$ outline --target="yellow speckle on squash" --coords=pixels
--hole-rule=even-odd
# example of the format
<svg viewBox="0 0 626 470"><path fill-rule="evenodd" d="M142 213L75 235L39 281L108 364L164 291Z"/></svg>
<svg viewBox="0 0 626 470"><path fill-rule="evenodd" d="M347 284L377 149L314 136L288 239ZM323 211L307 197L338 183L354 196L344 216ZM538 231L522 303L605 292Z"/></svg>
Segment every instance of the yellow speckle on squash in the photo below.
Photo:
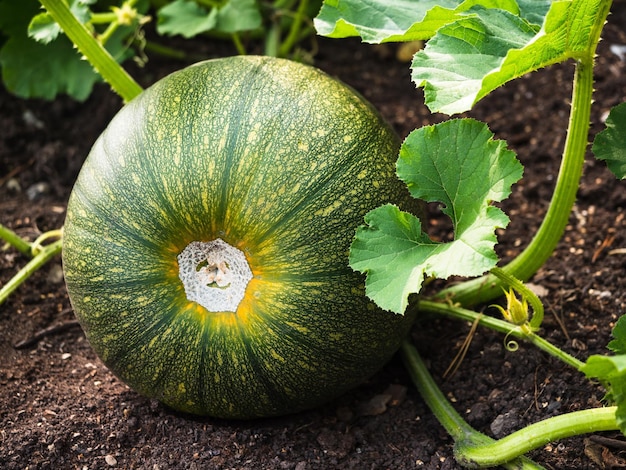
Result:
<svg viewBox="0 0 626 470"><path fill-rule="evenodd" d="M270 353L272 357L273 358L278 361L284 363L286 362L285 358L280 355L273 349L271 349Z"/></svg>
<svg viewBox="0 0 626 470"><path fill-rule="evenodd" d="M298 150L302 151L306 151L305 152L309 150L309 146L307 142L299 141L297 146Z"/></svg>
<svg viewBox="0 0 626 470"><path fill-rule="evenodd" d="M309 333L309 328L303 326L293 322L286 322L286 324L300 333L305 334Z"/></svg>
<svg viewBox="0 0 626 470"><path fill-rule="evenodd" d="M331 339L333 341L340 341L343 337L344 336L340 333L330 333L329 335L329 339Z"/></svg>
<svg viewBox="0 0 626 470"><path fill-rule="evenodd" d="M321 216L325 217L328 216L334 211L342 205L341 201L337 200L331 204L331 205L324 208L320 209L315 212L315 216Z"/></svg>

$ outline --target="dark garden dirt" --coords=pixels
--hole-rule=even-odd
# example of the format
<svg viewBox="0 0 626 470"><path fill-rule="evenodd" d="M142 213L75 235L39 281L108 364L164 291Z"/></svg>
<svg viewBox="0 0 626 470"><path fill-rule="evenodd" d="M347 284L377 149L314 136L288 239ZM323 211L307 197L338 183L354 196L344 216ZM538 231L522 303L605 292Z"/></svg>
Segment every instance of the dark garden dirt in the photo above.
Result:
<svg viewBox="0 0 626 470"><path fill-rule="evenodd" d="M452 442L419 397L397 357L368 382L319 409L275 419L235 422L184 416L130 390L103 367L74 320L62 278L59 258L29 279L0 309L0 469L101 469L105 468L168 469L458 469L452 453ZM547 312L542 335L583 361L591 354L604 354L614 321L626 311L626 186L589 155L585 165L583 183L564 238L547 264L531 280L542 290ZM602 405L603 390L579 374L523 342L515 353L505 349L503 335L479 328L457 373L445 379L441 377L471 329L465 322L423 317L414 328L413 339L449 399L472 426L496 438L530 423L561 413ZM19 100L0 89L0 221L31 241L43 231L61 227L72 183L93 142L122 104L104 84L83 104L66 99L49 102ZM520 251L530 239L546 209L557 174L568 115L573 64L551 67L506 85L478 105L469 115L486 121L498 138L506 139L526 168L524 179L515 186L511 198L501 205L513 221L500 235L500 253L505 261ZM376 105L403 137L412 129L444 118L429 114L409 77L409 64L397 61L395 46L370 47L353 40L337 41L319 39L316 65L352 85ZM614 432L553 442L530 454L538 463L553 469L626 468L626 440ZM616 3L599 50L592 135L600 130L608 109L626 98L626 60L611 50L611 46L626 44L626 3ZM145 86L184 64L153 59L145 68L132 70ZM0 254L0 284L4 284L27 260L13 249L1 249ZM446 222L433 211L431 221L434 236L445 237ZM216 49L206 49L207 56L216 56Z"/></svg>

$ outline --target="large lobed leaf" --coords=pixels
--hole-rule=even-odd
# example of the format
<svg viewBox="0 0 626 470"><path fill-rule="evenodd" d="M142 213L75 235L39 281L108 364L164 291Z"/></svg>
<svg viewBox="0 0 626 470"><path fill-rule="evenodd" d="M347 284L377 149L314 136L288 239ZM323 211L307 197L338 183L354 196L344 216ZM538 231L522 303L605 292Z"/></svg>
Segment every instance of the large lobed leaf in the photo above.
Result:
<svg viewBox="0 0 626 470"><path fill-rule="evenodd" d="M602 24L598 24L598 18L604 18L600 11L608 7L606 0L546 0L492 1L488 0L400 1L388 2L384 0L326 0L314 24L320 34L332 37L360 36L366 42L408 41L418 39L429 39L426 47L415 55L412 65L412 78L417 85L425 87L425 101L431 111L452 114L467 111L479 100L506 82L543 67L569 59L589 55L595 47Z"/></svg>
<svg viewBox="0 0 626 470"><path fill-rule="evenodd" d="M389 0L325 0L319 13L314 22L317 32L321 35L336 38L355 36L360 36L365 42L374 43L408 41L429 39L441 27L462 17L464 12L477 4L487 7L505 9L517 14L520 10L515 0L398 0L390 2ZM529 11L536 11L536 7L532 6Z"/></svg>
<svg viewBox="0 0 626 470"><path fill-rule="evenodd" d="M525 18L517 16L508 11L475 7L467 12L473 14L441 28L424 49L415 55L412 66L412 77L418 86L424 86L426 103L431 110L451 114L467 111L473 104L506 82L543 67L569 59L588 55L595 46L602 25L597 24L598 18L604 18L598 12L607 6L605 0L564 0L552 2L540 30ZM529 16L536 22L540 17L536 14Z"/></svg>
<svg viewBox="0 0 626 470"><path fill-rule="evenodd" d="M227 0L221 6L208 9L192 0L175 0L161 8L158 12L157 33L171 35L181 35L186 38L190 38L202 33L213 30L225 33L234 33L240 31L252 30L260 27L262 21L259 6L255 0Z"/></svg>
<svg viewBox="0 0 626 470"><path fill-rule="evenodd" d="M503 141L495 141L486 125L474 120L462 119L422 128L412 132L402 146L397 166L398 175L407 185L412 195L428 202L442 203L442 210L452 221L455 240L445 243L433 241L423 232L420 221L414 216L392 205L383 206L368 213L365 219L366 225L359 228L350 251L350 263L353 269L366 273L366 292L381 308L402 314L408 303L408 295L419 292L425 277L447 278L452 275L477 276L489 270L497 263L495 230L508 224L509 219L500 209L490 204L494 201L500 201L510 194L512 184L521 179L522 167Z"/></svg>

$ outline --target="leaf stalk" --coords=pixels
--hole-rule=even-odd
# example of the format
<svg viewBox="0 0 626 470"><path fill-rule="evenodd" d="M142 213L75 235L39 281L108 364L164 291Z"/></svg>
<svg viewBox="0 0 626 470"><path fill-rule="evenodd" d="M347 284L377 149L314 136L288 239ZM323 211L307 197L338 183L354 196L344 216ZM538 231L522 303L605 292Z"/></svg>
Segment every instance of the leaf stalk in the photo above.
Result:
<svg viewBox="0 0 626 470"><path fill-rule="evenodd" d="M98 40L94 38L88 30L74 15L65 1L61 0L39 0L68 37L102 77L126 103L142 92L142 88L111 55Z"/></svg>

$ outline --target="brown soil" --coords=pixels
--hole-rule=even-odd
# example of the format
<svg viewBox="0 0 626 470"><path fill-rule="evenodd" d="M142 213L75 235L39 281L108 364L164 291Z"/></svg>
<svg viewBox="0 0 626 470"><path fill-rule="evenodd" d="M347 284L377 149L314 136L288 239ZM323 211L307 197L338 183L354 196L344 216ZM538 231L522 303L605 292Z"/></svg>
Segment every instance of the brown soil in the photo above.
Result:
<svg viewBox="0 0 626 470"><path fill-rule="evenodd" d="M248 422L232 422L183 416L133 392L111 374L96 357L73 318L57 259L32 277L0 309L0 469L138 468L143 469L308 469L342 468L401 469L407 468L456 469L451 440L421 400L399 360L395 359L367 383L321 408L286 417ZM414 342L430 364L434 376L462 415L478 429L497 438L526 424L564 412L599 406L604 391L577 373L529 345L522 344L516 353L505 349L502 335L479 328L458 373L447 379L441 377L470 330L468 324L440 319L422 319L413 334ZM626 191L604 166L589 155L578 200L565 235L552 258L531 281L547 290L543 336L583 360L591 354L605 354L611 328L626 307L626 257L610 250L626 247L624 214ZM66 99L49 102L19 100L0 89L0 221L31 240L44 231L60 227L72 183L89 148L122 103L103 85L83 105ZM487 122L498 138L506 139L526 168L525 176L503 206L513 221L500 236L502 257L508 259L523 248L536 229L547 206L558 169L568 115L573 65L568 64L543 70L502 87L473 110L470 115ZM397 62L392 46L371 47L354 41L320 40L316 65L348 82L373 102L404 137L411 129L443 119L429 114L410 80L408 64ZM625 441L618 434L606 433L601 438L587 436L550 443L530 456L549 469L626 468ZM616 3L599 50L592 134L600 130L606 111L626 97L626 63L609 50L612 44L626 44L626 3ZM13 249L0 250L0 284L4 284L27 260ZM145 85L183 64L151 60L146 69L133 71ZM31 338L33 345L17 349L15 345ZM61 329L36 337L43 330L61 325ZM386 406L381 405L388 393L394 396ZM432 221L441 225L441 218L433 214Z"/></svg>

